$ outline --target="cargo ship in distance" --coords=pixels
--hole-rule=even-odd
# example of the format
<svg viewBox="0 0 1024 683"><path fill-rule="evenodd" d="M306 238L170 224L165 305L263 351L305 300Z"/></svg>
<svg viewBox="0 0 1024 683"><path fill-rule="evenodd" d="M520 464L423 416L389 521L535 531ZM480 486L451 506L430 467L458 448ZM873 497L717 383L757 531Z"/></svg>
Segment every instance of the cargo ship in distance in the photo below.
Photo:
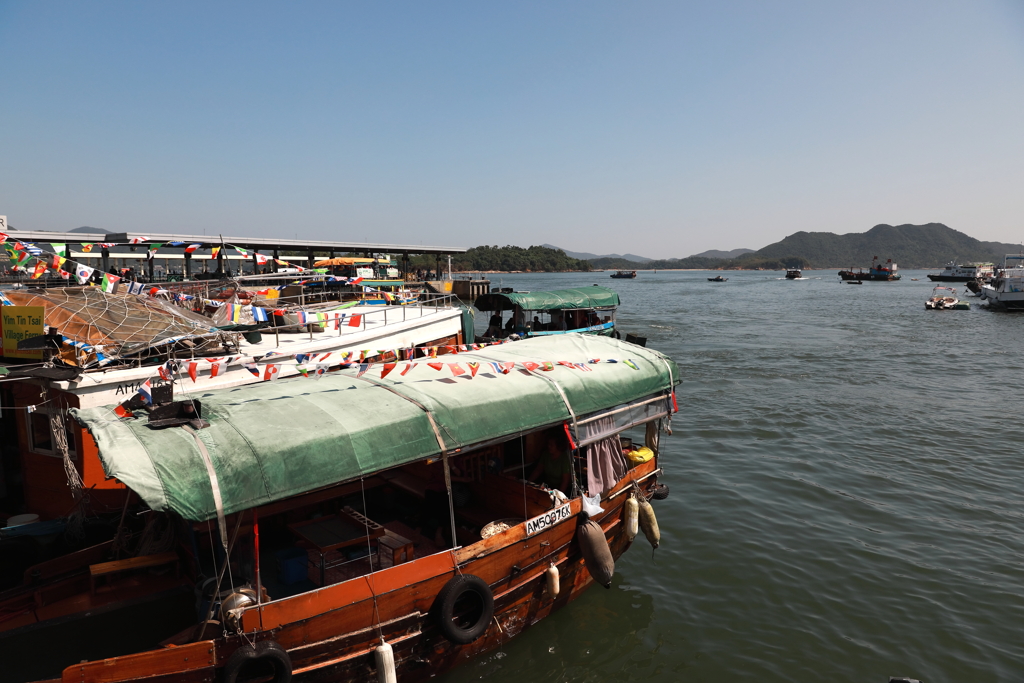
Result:
<svg viewBox="0 0 1024 683"><path fill-rule="evenodd" d="M901 276L897 273L897 264L893 263L889 258L883 265L877 256L873 256L872 263L870 269L866 271L863 268L843 270L838 272L839 277L845 281L849 280L856 281L895 281L900 280Z"/></svg>

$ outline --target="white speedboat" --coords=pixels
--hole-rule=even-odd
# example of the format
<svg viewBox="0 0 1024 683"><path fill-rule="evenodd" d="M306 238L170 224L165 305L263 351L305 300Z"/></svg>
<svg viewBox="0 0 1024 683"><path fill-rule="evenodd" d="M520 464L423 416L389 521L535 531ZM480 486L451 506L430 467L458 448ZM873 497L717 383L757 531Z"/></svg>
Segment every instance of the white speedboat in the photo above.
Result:
<svg viewBox="0 0 1024 683"><path fill-rule="evenodd" d="M969 302L961 301L956 297L956 289L947 287L938 286L933 289L932 297L925 302L925 306L926 310L966 310L970 308Z"/></svg>
<svg viewBox="0 0 1024 683"><path fill-rule="evenodd" d="M928 278L934 282L966 282L979 279L990 279L993 275L993 264L989 263L980 263L960 265L954 261L950 261L942 272L937 274L928 274Z"/></svg>
<svg viewBox="0 0 1024 683"><path fill-rule="evenodd" d="M1024 255L1006 255L1004 262L1004 267L996 272L990 283L981 285L979 295L990 307L1011 310L1024 310Z"/></svg>

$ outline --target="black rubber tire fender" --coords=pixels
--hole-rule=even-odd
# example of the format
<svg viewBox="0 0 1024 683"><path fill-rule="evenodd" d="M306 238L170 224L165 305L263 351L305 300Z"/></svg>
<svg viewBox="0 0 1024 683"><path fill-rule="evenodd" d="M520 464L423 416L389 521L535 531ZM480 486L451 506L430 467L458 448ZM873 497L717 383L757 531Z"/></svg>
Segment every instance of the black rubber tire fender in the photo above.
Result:
<svg viewBox="0 0 1024 683"><path fill-rule="evenodd" d="M439 628L446 639L458 645L471 644L487 631L494 613L494 601L493 594L488 584L477 575L461 574L450 579L441 590L435 600L433 612ZM473 624L466 628L454 622L456 603L467 593L473 593L480 601L480 609Z"/></svg>
<svg viewBox="0 0 1024 683"><path fill-rule="evenodd" d="M615 339L619 340L621 339L621 335L619 331L617 329L613 329L613 334Z"/></svg>
<svg viewBox="0 0 1024 683"><path fill-rule="evenodd" d="M660 483L656 483L652 488L652 497L656 500L666 500L669 496L669 488L666 484Z"/></svg>
<svg viewBox="0 0 1024 683"><path fill-rule="evenodd" d="M273 640L266 640L258 643L254 646L247 644L235 651L230 657L223 671L223 683L246 683L246 679L239 680L239 675L245 666L259 660L264 660L272 666L274 671L273 683L290 683L292 676L292 664L291 659L286 650Z"/></svg>

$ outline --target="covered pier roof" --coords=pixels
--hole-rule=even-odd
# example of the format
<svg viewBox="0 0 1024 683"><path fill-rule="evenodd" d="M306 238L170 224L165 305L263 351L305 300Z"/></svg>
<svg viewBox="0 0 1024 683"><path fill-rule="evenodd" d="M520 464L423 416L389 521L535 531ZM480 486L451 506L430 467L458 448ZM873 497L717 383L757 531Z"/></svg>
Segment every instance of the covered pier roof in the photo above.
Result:
<svg viewBox="0 0 1024 683"><path fill-rule="evenodd" d="M171 242L197 243L216 246L222 243L254 250L274 250L355 252L376 253L443 254L465 253L468 249L461 247L354 242L225 235L199 235L137 232L120 233L90 232L78 231L64 232L8 230L9 239L32 242L51 242L76 244L106 242L123 244L133 239L144 239L136 245L163 244Z"/></svg>

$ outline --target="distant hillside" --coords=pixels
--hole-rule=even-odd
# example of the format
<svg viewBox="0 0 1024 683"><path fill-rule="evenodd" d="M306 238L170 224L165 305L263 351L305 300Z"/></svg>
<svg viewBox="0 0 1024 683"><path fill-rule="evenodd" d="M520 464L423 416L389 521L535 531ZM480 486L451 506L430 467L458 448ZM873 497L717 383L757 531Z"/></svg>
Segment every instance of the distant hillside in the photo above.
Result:
<svg viewBox="0 0 1024 683"><path fill-rule="evenodd" d="M543 244L544 247L551 249L563 251L567 256L578 259L592 260L596 259L609 258L624 259L633 262L643 263L653 260L649 258L633 254L612 254L600 255L584 252L578 252L567 250L548 244Z"/></svg>
<svg viewBox="0 0 1024 683"><path fill-rule="evenodd" d="M875 255L884 260L890 258L903 269L938 267L954 259L959 262L988 261L1001 263L1005 254L1020 251L1020 245L981 241L939 223L931 223L924 225L877 225L866 232L840 235L823 232L798 232L737 260L741 262L756 258L775 259L790 257L800 257L807 260L815 268L867 267Z"/></svg>
<svg viewBox="0 0 1024 683"><path fill-rule="evenodd" d="M752 253L756 250L740 248L728 251L714 250L709 250L692 256L689 258L698 258L733 259L748 253Z"/></svg>
<svg viewBox="0 0 1024 683"><path fill-rule="evenodd" d="M962 263L975 261L1001 263L1005 254L1021 252L1021 245L981 241L939 223L922 225L877 225L864 233L837 234L824 232L798 232L756 251L736 250L744 253L736 257L722 258L713 255L732 253L714 250L686 258L639 262L616 258L601 258L589 259L595 269L756 269L780 270L788 268L827 268L868 267L875 255L884 260L891 258L900 268L909 269L941 267L952 259Z"/></svg>
<svg viewBox="0 0 1024 683"><path fill-rule="evenodd" d="M502 247L485 245L468 249L465 253L452 255L452 269L459 272L486 271L556 272L575 271L589 271L593 268L588 261L569 257L562 250L539 246L532 246L525 248L510 245ZM412 257L411 262L413 268L431 269L435 267L434 255L421 255Z"/></svg>

